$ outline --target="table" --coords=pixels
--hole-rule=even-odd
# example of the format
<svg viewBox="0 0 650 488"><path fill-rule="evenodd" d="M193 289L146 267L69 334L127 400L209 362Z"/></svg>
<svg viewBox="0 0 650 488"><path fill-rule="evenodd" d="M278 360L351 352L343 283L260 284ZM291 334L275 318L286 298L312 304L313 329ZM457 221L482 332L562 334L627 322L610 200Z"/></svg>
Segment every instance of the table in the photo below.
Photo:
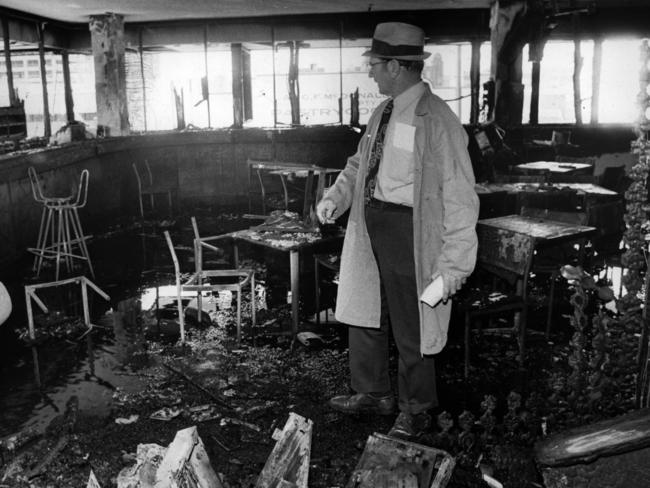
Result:
<svg viewBox="0 0 650 488"><path fill-rule="evenodd" d="M526 200L528 195L545 196L557 203L553 198L555 194L559 197L565 195L564 191L574 191L578 199L579 204L583 211L587 211L590 206L595 203L610 202L622 198L619 194L613 191L592 183L481 183L474 186L482 205L486 202L497 211L502 211L501 215L519 212L522 205L522 200ZM498 201L494 203L494 199L503 201Z"/></svg>
<svg viewBox="0 0 650 488"><path fill-rule="evenodd" d="M583 239L591 235L596 231L595 227L559 222L519 215L507 215L478 221L478 225L483 225L528 235L534 239L536 245L543 246L555 245L564 242Z"/></svg>
<svg viewBox="0 0 650 488"><path fill-rule="evenodd" d="M578 261L582 264L585 249L584 240L596 232L596 227L555 221L520 215L507 215L488 219L480 220L477 225L491 228L498 235L510 233L517 233L533 239L532 247L536 251L543 248L554 247L569 242L580 242ZM552 278L548 303L546 334L548 338L550 331L550 323L553 306L554 282ZM553 277L561 265L554 265L550 267L547 265L534 267L535 272L550 273ZM525 285L517 284L517 289L522 291L522 296L525 296ZM479 246L484 245L494 245L494 243L479 242ZM495 233L484 232L493 236Z"/></svg>
<svg viewBox="0 0 650 488"><path fill-rule="evenodd" d="M586 163L560 162L552 161L537 161L533 162L525 163L514 166L517 170L525 174L554 173L569 175L570 174L583 174L591 172L593 165Z"/></svg>
<svg viewBox="0 0 650 488"><path fill-rule="evenodd" d="M344 230L340 229L326 236L317 231L305 232L288 231L285 229L277 231L271 230L262 230L255 228L233 232L228 234L234 241L235 266L238 266L239 255L238 242L244 242L261 246L268 249L289 253L291 302L292 332L294 337L298 333L299 319L299 280L300 276L299 259L300 252L322 246L343 244Z"/></svg>

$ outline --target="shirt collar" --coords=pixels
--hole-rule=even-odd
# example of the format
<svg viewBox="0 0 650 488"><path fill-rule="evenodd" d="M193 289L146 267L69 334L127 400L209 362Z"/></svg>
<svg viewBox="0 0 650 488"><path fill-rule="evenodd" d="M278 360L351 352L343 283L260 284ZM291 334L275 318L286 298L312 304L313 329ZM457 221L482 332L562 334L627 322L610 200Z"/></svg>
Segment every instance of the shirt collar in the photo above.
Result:
<svg viewBox="0 0 650 488"><path fill-rule="evenodd" d="M423 94L425 90L425 86L424 82L420 81L407 89L394 98L394 111L399 111L404 109L413 103L415 103Z"/></svg>

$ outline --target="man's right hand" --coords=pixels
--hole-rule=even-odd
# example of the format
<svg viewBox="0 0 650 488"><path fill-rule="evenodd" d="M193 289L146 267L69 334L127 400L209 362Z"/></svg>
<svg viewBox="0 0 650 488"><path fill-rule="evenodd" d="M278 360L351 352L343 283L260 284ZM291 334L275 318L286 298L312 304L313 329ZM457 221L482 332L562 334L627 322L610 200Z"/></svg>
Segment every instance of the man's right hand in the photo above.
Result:
<svg viewBox="0 0 650 488"><path fill-rule="evenodd" d="M336 209L336 204L332 200L325 198L320 201L317 206L316 210L317 216L321 224L331 224L335 222L333 215Z"/></svg>

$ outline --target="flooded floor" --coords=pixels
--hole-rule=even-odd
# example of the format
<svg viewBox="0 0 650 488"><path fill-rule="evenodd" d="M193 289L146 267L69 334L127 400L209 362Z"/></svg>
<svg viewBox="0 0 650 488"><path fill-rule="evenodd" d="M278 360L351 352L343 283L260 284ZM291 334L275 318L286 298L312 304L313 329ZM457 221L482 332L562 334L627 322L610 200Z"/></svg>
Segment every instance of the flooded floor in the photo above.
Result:
<svg viewBox="0 0 650 488"><path fill-rule="evenodd" d="M210 390L229 392L243 417L265 427L259 432L230 433L222 424L200 424L212 463L232 478L230 487L245 486L259 472L272 446L267 434L290 411L297 411L314 420L315 433L310 487L342 486L349 475L369 433L387 431L393 419L352 417L334 413L325 406L328 396L347 391L346 329L338 325L313 325L313 276L311 256L304 257L300 299L304 330L318 332L318 343L292 344L290 336L290 309L287 302L289 276L287 255L246 248L240 257L258 271L265 311L259 314L254 334L247 328L241 347L233 343L233 331L219 324L230 311L224 297L215 296L204 299L202 324L198 325L195 305L188 296L188 330L202 330L211 337L196 339L211 344L214 349L191 358L173 350L178 339L173 263L162 232L169 229L183 270L193 270L190 216L147 225L130 224L93 239L90 250L96 274L95 284L111 297L109 302L90 290L91 332L83 325L83 303L78 284L38 292L50 311L46 316L35 308L36 342L27 341L27 315L22 291L25 284L47 281L47 275L34 281L29 261L6 285L15 299L13 315L0 329L0 438L21 431L46 431L62 416L71 397L78 399L78 409L85 418L96 419L96 435L112 436L106 446L96 446L97 440L87 433L82 447L89 450L94 469L107 481L118 473L120 450L134 451L138 442L157 442L167 445L175 430L191 420L154 425L143 420L127 434L116 430L115 419L139 410L148 415L156 408L182 402L198 409L207 398L195 389L181 395L165 380L150 373L161 363L160 350L168 348L166 360L174 360L181 365L192 364L194 374L214 383ZM528 399L544 389L556 345L568 342L567 300L558 300L553 340L549 342L540 334L530 336L526 371L518 368L516 343L503 335L484 339L473 353L472 374L466 381L463 377L462 317L452 317L450 342L437 360L440 413L455 417L469 410L478 418L488 394L499 400L498 415L506 413L505 400L513 390ZM524 458L511 479L526 479L526 484L505 486L540 486L530 453L530 439L522 446L502 450L498 457L505 471L511 458ZM238 214L196 215L203 235L214 235L246 228L256 224ZM448 437L451 426L444 416L432 434L431 444L458 448L458 434ZM545 324L544 289L539 289L534 313L530 314L531 328L543 330ZM210 258L209 264L224 266L232 260L231 250L227 246ZM78 476L88 476L84 452L69 455L83 467ZM221 339L230 344L225 351ZM451 483L450 487L471 486Z"/></svg>
<svg viewBox="0 0 650 488"><path fill-rule="evenodd" d="M129 224L93 239L89 245L96 275L95 284L111 297L107 302L89 288L91 321L96 327L88 334L83 322L83 308L80 287L75 284L37 291L50 311L46 315L33 303L37 341L29 341L23 286L54 280L52 266L46 268L36 279L29 260L5 283L13 299L13 314L0 329L0 437L26 429L43 430L50 421L64 410L67 399L72 395L78 396L80 410L102 417L110 411L112 399L116 391L128 392L142 388L142 380L136 373L138 369L149 365L148 341L152 339L174 342L179 336L176 306L176 291L172 260L162 232L170 231L181 265L181 271L191 271L194 266L191 250L192 230L189 216L176 219ZM266 268L270 261L268 283L258 279L258 287L272 306L281 305L284 318L288 324L288 256L283 253L267 253L250 247L241 258L244 262L258 261L253 266ZM217 235L249 227L261 221L242 218L240 213L197 216L202 235ZM313 302L313 273L303 279L301 305L308 308ZM232 259L231 249L224 245L224 251L207 258L206 265L216 264L219 268ZM203 302L203 324L210 323L210 312L218 311L218 297L208 297ZM195 298L188 312L190 324L196 324L196 302ZM186 295L183 305L188 305L191 293ZM312 262L304 258L303 266Z"/></svg>

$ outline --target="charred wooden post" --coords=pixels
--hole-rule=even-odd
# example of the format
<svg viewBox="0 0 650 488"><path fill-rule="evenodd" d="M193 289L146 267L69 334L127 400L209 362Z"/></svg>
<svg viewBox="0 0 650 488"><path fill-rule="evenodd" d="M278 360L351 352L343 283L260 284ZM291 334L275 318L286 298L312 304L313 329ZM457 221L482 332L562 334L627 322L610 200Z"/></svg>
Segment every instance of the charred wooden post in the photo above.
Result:
<svg viewBox="0 0 650 488"><path fill-rule="evenodd" d="M98 128L98 133L107 136L129 135L128 109L126 91L124 24L123 16L112 13L92 16L89 25L95 68L95 85L97 106Z"/></svg>
<svg viewBox="0 0 650 488"><path fill-rule="evenodd" d="M480 74L480 51L481 41L474 39L471 44L471 55L470 78L471 91L470 106L470 124L477 124L479 115L479 96Z"/></svg>
<svg viewBox="0 0 650 488"><path fill-rule="evenodd" d="M492 57L491 77L495 82L495 104L494 119L497 124L506 127L520 124L523 107L523 101L524 87L522 83L522 47L531 40L531 33L537 31L544 22L543 8L539 0L498 0L492 5L490 25L491 29Z"/></svg>
<svg viewBox="0 0 650 488"><path fill-rule="evenodd" d="M311 451L311 443L313 422L292 412L289 417L282 431L276 431L273 437L276 441L276 445L267 459L266 463L255 484L255 488L269 488L279 486L302 488L307 488Z"/></svg>
<svg viewBox="0 0 650 488"><path fill-rule="evenodd" d="M44 37L45 23L39 22L37 25L40 66L41 81L43 98L44 136L48 139L51 135L51 126L47 85L47 78L44 43Z"/></svg>
<svg viewBox="0 0 650 488"><path fill-rule="evenodd" d="M75 119L74 114L74 103L72 93L70 74L69 61L69 55L67 50L63 50L61 54L62 58L62 64L64 84L65 99L66 115L67 122L70 123L74 122Z"/></svg>
<svg viewBox="0 0 650 488"><path fill-rule="evenodd" d="M172 488L181 486L191 488L222 488L223 484L211 465L203 443L198 434L196 426L193 426L177 432L173 442L169 446L156 474L155 488Z"/></svg>
<svg viewBox="0 0 650 488"><path fill-rule="evenodd" d="M7 83L9 94L9 99L11 107L19 106L19 101L18 101L13 83L13 76L11 60L9 29L9 23L6 16L2 16L1 23L3 33L4 51L5 60L7 75Z"/></svg>

